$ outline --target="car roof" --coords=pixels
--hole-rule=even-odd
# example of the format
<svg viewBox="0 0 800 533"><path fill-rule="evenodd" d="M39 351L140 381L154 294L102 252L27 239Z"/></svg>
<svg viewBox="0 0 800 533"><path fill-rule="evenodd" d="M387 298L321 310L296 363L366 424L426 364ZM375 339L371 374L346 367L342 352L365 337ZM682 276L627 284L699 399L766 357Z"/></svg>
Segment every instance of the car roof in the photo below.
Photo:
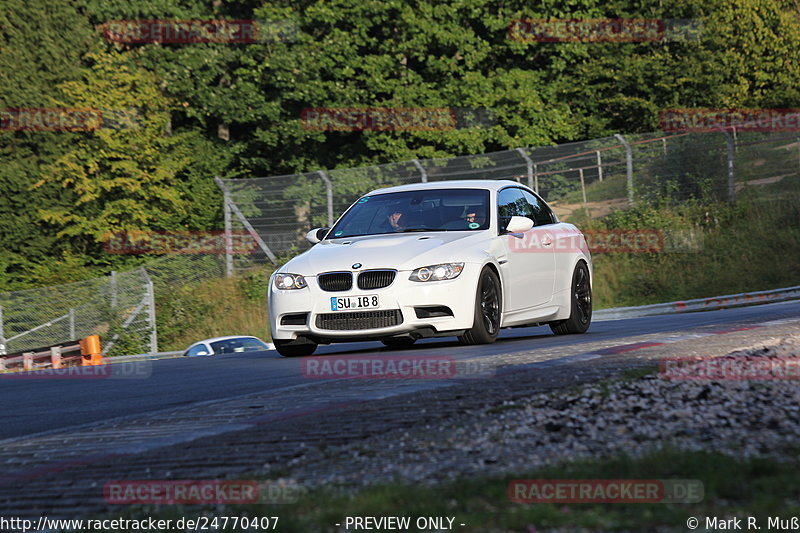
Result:
<svg viewBox="0 0 800 533"><path fill-rule="evenodd" d="M522 185L515 181L509 180L464 180L442 181L419 183L415 183L374 190L366 195L370 195L419 190L426 190L447 188L448 189L476 189L497 190L509 186L517 186Z"/></svg>
<svg viewBox="0 0 800 533"><path fill-rule="evenodd" d="M241 338L253 338L262 342L258 337L246 335L235 335L231 336L226 336L211 338L195 342L186 349L188 349L193 347L199 344L206 343L211 343L226 340Z"/></svg>

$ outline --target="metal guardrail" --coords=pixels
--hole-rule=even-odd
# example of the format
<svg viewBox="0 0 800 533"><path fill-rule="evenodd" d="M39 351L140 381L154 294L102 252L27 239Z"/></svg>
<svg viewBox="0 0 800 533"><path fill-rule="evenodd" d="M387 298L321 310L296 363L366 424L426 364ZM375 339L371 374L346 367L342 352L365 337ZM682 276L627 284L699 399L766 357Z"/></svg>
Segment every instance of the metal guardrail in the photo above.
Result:
<svg viewBox="0 0 800 533"><path fill-rule="evenodd" d="M158 352L154 354L146 353L133 354L121 356L116 356L107 358L106 361L110 363L114 363L135 361L152 360L180 357L186 350L181 350L179 351L174 351Z"/></svg>
<svg viewBox="0 0 800 533"><path fill-rule="evenodd" d="M593 313L593 319L598 321L615 320L630 318L669 314L714 310L790 300L800 299L800 286L793 287L712 297L632 307L623 307L598 310Z"/></svg>
<svg viewBox="0 0 800 533"><path fill-rule="evenodd" d="M95 335L69 343L63 343L47 347L38 348L33 351L19 352L0 356L0 372L9 371L30 371L44 369L59 369L68 366L86 366L102 364L102 356L100 352L99 338Z"/></svg>
<svg viewBox="0 0 800 533"><path fill-rule="evenodd" d="M78 362L82 359L81 349L79 344L64 346L54 346L40 351L26 352L19 354L11 354L6 357L0 358L0 371L9 370L33 370L43 368L50 368L57 369L67 366L71 363ZM77 355L65 355L74 353L77 352Z"/></svg>

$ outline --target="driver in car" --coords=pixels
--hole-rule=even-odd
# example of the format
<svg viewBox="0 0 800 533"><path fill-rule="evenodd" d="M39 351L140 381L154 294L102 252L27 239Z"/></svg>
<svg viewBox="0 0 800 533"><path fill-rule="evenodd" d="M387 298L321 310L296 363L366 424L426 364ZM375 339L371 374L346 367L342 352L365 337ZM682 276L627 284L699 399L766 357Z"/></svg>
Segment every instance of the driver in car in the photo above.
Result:
<svg viewBox="0 0 800 533"><path fill-rule="evenodd" d="M400 231L405 229L406 216L401 210L397 210L386 218L394 231Z"/></svg>
<svg viewBox="0 0 800 533"><path fill-rule="evenodd" d="M380 230L387 233L403 231L407 226L407 217L405 212L402 207L398 206L389 210L389 214L384 222L380 226Z"/></svg>
<svg viewBox="0 0 800 533"><path fill-rule="evenodd" d="M485 222L486 218L485 213L483 206L471 206L466 210L466 214L463 219L469 224L478 224L478 226L482 226Z"/></svg>

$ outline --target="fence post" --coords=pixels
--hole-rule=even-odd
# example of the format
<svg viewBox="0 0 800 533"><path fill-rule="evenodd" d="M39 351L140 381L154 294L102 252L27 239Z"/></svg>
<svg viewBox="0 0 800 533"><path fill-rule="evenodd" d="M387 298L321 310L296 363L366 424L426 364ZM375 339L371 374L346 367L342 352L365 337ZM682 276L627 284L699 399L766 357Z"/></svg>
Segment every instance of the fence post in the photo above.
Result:
<svg viewBox="0 0 800 533"><path fill-rule="evenodd" d="M223 191L224 215L225 247L225 267L226 277L231 277L233 273L232 232L231 208L230 206L231 200L229 192L226 187Z"/></svg>
<svg viewBox="0 0 800 533"><path fill-rule="evenodd" d="M798 162L800 165L800 137L797 137L798 153ZM0 337L2 334L2 316L0 313Z"/></svg>
<svg viewBox="0 0 800 533"><path fill-rule="evenodd" d="M236 204L231 201L228 204L232 212L232 214L236 216L260 248L276 266L278 263L277 258L263 240L252 225L243 214ZM228 192L228 190L224 183L218 176L213 179L223 193Z"/></svg>
<svg viewBox="0 0 800 533"><path fill-rule="evenodd" d="M633 163L632 148L625 138L620 134L615 134L615 137L624 145L626 152L626 162L627 184L628 203L630 206L634 205L633 169Z"/></svg>
<svg viewBox="0 0 800 533"><path fill-rule="evenodd" d="M730 202L734 202L736 197L734 167L734 155L735 149L733 136L728 132L721 128L721 133L725 134L727 146L727 171L728 197Z"/></svg>
<svg viewBox="0 0 800 533"><path fill-rule="evenodd" d="M69 321L69 336L70 340L76 340L75 313L75 308L70 307L68 311Z"/></svg>
<svg viewBox="0 0 800 533"><path fill-rule="evenodd" d="M4 333L3 310L2 305L0 305L0 356L7 354L6 347L6 341Z"/></svg>
<svg viewBox="0 0 800 533"><path fill-rule="evenodd" d="M582 193L582 196L584 207L587 202L585 183L584 176L584 172L583 168L580 168L579 171L580 180Z"/></svg>
<svg viewBox="0 0 800 533"><path fill-rule="evenodd" d="M145 282L145 288L147 300L148 312L148 318L151 327L150 340L150 352L152 356L158 353L157 339L156 312L154 297L154 289L152 281L144 267L141 267L141 271Z"/></svg>
<svg viewBox="0 0 800 533"><path fill-rule="evenodd" d="M33 352L25 352L27 353L23 353L23 369L26 370L32 370L33 368Z"/></svg>
<svg viewBox="0 0 800 533"><path fill-rule="evenodd" d="M533 189L538 193L538 184L534 184L534 180L533 163L529 156L526 154L522 148L516 148L516 150L522 157L526 162L528 182L528 186Z"/></svg>
<svg viewBox="0 0 800 533"><path fill-rule="evenodd" d="M118 292L117 271L110 271L110 281L111 303L111 307L114 312L117 308L118 302Z"/></svg>
<svg viewBox="0 0 800 533"><path fill-rule="evenodd" d="M61 369L61 346L54 346L50 348L51 354L51 367L54 369Z"/></svg>
<svg viewBox="0 0 800 533"><path fill-rule="evenodd" d="M418 159L413 159L412 161L420 172L421 176L421 182L423 183L427 183L428 179L427 172L423 166L421 164Z"/></svg>
<svg viewBox="0 0 800 533"><path fill-rule="evenodd" d="M534 164L533 166L534 180L534 190L537 194L539 193L538 172L538 164Z"/></svg>
<svg viewBox="0 0 800 533"><path fill-rule="evenodd" d="M332 184L330 180L324 171L320 170L318 173L324 182L326 187L327 209L327 214L328 226L331 227L333 226L333 189Z"/></svg>
<svg viewBox="0 0 800 533"><path fill-rule="evenodd" d="M602 182L603 180L603 173L601 155L600 150L596 150L596 157L599 181Z"/></svg>

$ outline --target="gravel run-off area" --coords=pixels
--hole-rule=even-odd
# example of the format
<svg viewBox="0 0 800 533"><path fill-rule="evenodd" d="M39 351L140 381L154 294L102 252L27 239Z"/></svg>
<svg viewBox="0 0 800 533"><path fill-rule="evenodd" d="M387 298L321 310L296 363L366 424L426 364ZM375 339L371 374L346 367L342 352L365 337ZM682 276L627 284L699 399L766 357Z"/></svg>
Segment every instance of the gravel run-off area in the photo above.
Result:
<svg viewBox="0 0 800 533"><path fill-rule="evenodd" d="M310 488L321 485L357 489L365 485L397 481L430 484L465 476L496 476L522 473L540 466L584 458L594 458L625 453L633 457L666 445L679 449L723 452L737 458L770 456L784 460L796 460L789 450L800 441L800 383L795 371L793 379L665 379L663 369L638 377L616 379L552 393L535 395L488 409L474 410L452 419L410 431L392 431L349 445L311 448L283 467L283 474ZM767 340L760 345L715 359L719 369L734 363L745 369L769 360L771 365L797 371L795 359L800 358L800 335Z"/></svg>

